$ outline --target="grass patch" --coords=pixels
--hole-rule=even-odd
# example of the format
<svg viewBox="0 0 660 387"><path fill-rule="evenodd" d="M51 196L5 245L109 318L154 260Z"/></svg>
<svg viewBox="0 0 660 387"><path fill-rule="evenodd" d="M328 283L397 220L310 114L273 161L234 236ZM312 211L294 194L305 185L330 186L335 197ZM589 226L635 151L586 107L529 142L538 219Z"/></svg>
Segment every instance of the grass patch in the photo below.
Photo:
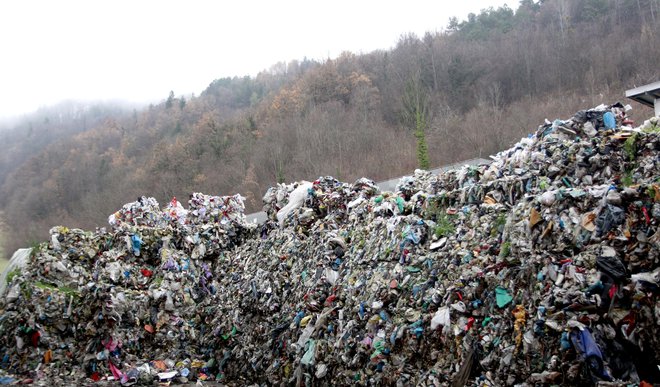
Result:
<svg viewBox="0 0 660 387"><path fill-rule="evenodd" d="M46 247L42 243L36 240L33 240L29 241L29 246L31 249L30 255L30 259L34 259L35 256L40 252L41 252L43 247Z"/></svg>
<svg viewBox="0 0 660 387"><path fill-rule="evenodd" d="M424 219L436 221L442 217L445 213L445 206L443 202L447 199L443 196L432 196L428 198L426 207L423 213L423 217Z"/></svg>
<svg viewBox="0 0 660 387"><path fill-rule="evenodd" d="M623 149L629 160L632 161L635 159L637 151L636 141L637 139L637 133L635 133L627 139L624 143L623 145Z"/></svg>
<svg viewBox="0 0 660 387"><path fill-rule="evenodd" d="M21 274L21 270L18 268L13 269L15 270L10 271L7 275L6 279L6 283L9 284L12 282L15 277ZM2 270L3 272L4 270L4 266Z"/></svg>
<svg viewBox="0 0 660 387"><path fill-rule="evenodd" d="M164 278L159 276L153 279L152 284L153 285L156 287L160 287L162 283Z"/></svg>
<svg viewBox="0 0 660 387"><path fill-rule="evenodd" d="M629 170L625 172L621 179L621 182L624 186L629 187L633 185L634 183L633 174L633 170Z"/></svg>
<svg viewBox="0 0 660 387"><path fill-rule="evenodd" d="M495 237L498 233L502 232L504 227L506 223L506 218L505 214L500 214L493 223L491 228L490 235L491 237Z"/></svg>
<svg viewBox="0 0 660 387"><path fill-rule="evenodd" d="M503 243L500 250L500 254L499 254L501 258L505 258L509 256L511 252L511 243L507 241Z"/></svg>
<svg viewBox="0 0 660 387"><path fill-rule="evenodd" d="M434 232L435 236L439 238L442 237L449 236L455 233L455 227L449 216L445 214L441 214L443 215L438 216L436 223L437 223Z"/></svg>
<svg viewBox="0 0 660 387"><path fill-rule="evenodd" d="M57 291L65 294L69 296L79 297L80 295L78 290L70 287L66 286L57 287L57 286L39 281L38 281L33 285L36 287L44 290Z"/></svg>
<svg viewBox="0 0 660 387"><path fill-rule="evenodd" d="M647 133L660 133L660 126L655 125L651 125L653 126L643 129L642 128L642 132Z"/></svg>

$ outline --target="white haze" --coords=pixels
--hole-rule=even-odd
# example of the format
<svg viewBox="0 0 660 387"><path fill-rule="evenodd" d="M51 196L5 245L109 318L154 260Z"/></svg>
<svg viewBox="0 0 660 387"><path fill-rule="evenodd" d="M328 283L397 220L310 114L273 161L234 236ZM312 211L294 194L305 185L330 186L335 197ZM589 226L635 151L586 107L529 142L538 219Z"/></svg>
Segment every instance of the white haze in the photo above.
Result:
<svg viewBox="0 0 660 387"><path fill-rule="evenodd" d="M504 6L505 1L489 0L452 1L442 0L377 1L343 0L316 2L297 0L186 1L68 0L0 1L0 50L2 57L0 68L0 118L20 115L63 100L120 100L145 103L162 101L172 89L176 95L200 94L214 79L230 76L253 76L277 63L306 58L320 60L337 57L343 50L359 54L393 47L401 35L412 32L421 37L426 32L442 31L452 15L464 21L470 12L477 13L484 8ZM518 0L510 0L508 5L515 9Z"/></svg>

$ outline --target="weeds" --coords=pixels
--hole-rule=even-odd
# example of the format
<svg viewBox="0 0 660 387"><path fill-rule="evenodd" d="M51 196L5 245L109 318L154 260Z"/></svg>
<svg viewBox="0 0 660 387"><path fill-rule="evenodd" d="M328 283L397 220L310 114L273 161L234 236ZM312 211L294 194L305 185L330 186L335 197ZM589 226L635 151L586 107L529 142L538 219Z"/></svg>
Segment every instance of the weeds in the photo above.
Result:
<svg viewBox="0 0 660 387"><path fill-rule="evenodd" d="M10 271L7 275L6 279L6 283L9 284L12 282L15 277L21 274L21 272L20 268L15 268L14 270Z"/></svg>
<svg viewBox="0 0 660 387"><path fill-rule="evenodd" d="M438 217L436 223L437 223L434 232L435 236L439 238L442 237L449 236L455 233L455 226L451 220L449 215L443 214Z"/></svg>
<svg viewBox="0 0 660 387"><path fill-rule="evenodd" d="M34 284L35 288L36 287L44 290L57 291L69 296L79 297L79 291L73 288L66 286L61 286L59 287L55 285L39 281Z"/></svg>
<svg viewBox="0 0 660 387"><path fill-rule="evenodd" d="M637 137L637 133L635 133L627 139L624 143L623 145L623 149L627 156L630 161L636 160L635 159L637 151L636 143Z"/></svg>
<svg viewBox="0 0 660 387"><path fill-rule="evenodd" d="M507 241L502 244L502 247L501 247L499 256L503 258L505 258L509 256L511 251L511 243Z"/></svg>

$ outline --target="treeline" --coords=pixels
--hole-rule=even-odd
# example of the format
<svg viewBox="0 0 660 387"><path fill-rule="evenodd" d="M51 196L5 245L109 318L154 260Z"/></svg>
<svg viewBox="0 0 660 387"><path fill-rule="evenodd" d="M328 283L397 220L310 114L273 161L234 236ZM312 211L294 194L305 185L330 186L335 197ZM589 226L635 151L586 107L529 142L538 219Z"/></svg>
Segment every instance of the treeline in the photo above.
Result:
<svg viewBox="0 0 660 387"><path fill-rule="evenodd" d="M362 176L378 179L409 173L418 165L417 140L408 119L411 91L423 105L425 135L431 167L495 153L536 128L546 118L566 117L579 109L623 99L624 89L658 80L660 76L657 63L660 52L660 0L523 0L515 12L506 6L469 15L466 21L451 19L443 32L401 36L394 49L357 55L348 52L323 62L304 60L277 64L253 78L224 78L213 81L201 95L185 97L172 92L162 103L139 110L98 106L95 111L41 112L0 133L5 149L0 170L7 251L44 239L50 226L59 224L88 228L105 225L106 216L141 195L154 196L163 204L175 195L184 202L192 191L223 195L239 192L247 197L248 211L259 211L262 193L274 183L331 175L348 182ZM637 117L647 117L651 111L635 105Z"/></svg>

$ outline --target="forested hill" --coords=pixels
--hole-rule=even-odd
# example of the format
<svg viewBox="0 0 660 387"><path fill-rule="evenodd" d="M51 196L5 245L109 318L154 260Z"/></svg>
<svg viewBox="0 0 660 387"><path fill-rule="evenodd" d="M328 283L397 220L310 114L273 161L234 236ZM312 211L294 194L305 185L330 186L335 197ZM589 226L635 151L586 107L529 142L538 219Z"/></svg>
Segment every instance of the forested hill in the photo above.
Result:
<svg viewBox="0 0 660 387"><path fill-rule="evenodd" d="M280 63L254 77L216 79L200 96L182 96L173 92L159 104L138 110L107 105L88 107L65 105L41 111L1 129L0 187L5 253L45 238L52 225L88 228L105 225L107 215L141 195L154 196L163 204L174 195L185 201L191 192L225 195L239 192L247 197L248 211L260 210L262 193L274 183L331 175L347 182L362 176L377 179L411 173L418 164L414 114L418 112L428 147L431 167L474 157L486 157L534 130L546 118L566 117L578 110L623 99L625 89L660 79L660 0L522 0L515 12L506 7L485 10L464 20L438 20L438 27L446 29L421 36L403 35L391 50L358 55L348 53L322 62L307 60ZM644 119L652 112L634 103L634 118Z"/></svg>

